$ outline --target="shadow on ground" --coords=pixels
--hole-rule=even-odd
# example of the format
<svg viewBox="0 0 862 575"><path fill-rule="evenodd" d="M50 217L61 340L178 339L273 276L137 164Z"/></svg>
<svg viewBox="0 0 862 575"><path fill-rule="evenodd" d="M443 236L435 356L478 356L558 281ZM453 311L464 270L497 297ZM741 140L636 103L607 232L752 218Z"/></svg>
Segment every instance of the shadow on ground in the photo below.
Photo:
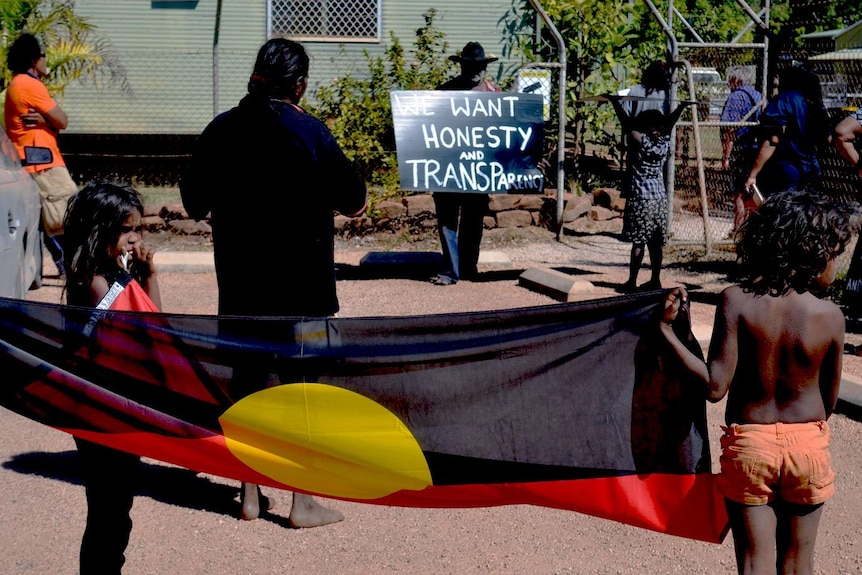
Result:
<svg viewBox="0 0 862 575"><path fill-rule="evenodd" d="M217 513L239 519L240 508L238 499L239 482L232 486L214 482L196 472L183 468L141 461L137 497L147 497L160 502L180 507ZM15 454L9 461L3 463L4 468L22 474L39 476L81 486L79 458L76 451L56 452L34 452ZM270 513L261 514L260 519L267 520L286 528L290 527L288 518ZM285 506L284 511L289 513L289 506Z"/></svg>

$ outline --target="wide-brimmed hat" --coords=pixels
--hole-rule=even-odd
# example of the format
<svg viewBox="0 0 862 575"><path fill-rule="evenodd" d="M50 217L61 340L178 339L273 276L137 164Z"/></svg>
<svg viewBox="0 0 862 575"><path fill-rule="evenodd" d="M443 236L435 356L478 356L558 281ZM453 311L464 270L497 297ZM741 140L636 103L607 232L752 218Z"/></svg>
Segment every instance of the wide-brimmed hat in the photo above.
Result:
<svg viewBox="0 0 862 575"><path fill-rule="evenodd" d="M456 62L463 62L490 63L498 60L498 58L492 55L486 56L484 49L478 42L469 42L464 46L459 55L455 55L449 56L449 60Z"/></svg>

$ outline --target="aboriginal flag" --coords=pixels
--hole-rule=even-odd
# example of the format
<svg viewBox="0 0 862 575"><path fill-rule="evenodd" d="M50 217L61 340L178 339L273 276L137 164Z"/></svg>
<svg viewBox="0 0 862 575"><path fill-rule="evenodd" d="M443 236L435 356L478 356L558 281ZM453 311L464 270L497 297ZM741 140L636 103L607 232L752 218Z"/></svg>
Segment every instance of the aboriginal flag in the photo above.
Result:
<svg viewBox="0 0 862 575"><path fill-rule="evenodd" d="M91 441L202 472L278 488L367 503L417 507L470 507L529 504L572 510L684 537L720 543L726 533L727 519L711 473L704 398L661 350L655 314L663 294L657 293L531 308L446 315L337 319L219 317L96 310L0 298L0 405L24 416ZM701 354L685 316L676 328L692 350Z"/></svg>

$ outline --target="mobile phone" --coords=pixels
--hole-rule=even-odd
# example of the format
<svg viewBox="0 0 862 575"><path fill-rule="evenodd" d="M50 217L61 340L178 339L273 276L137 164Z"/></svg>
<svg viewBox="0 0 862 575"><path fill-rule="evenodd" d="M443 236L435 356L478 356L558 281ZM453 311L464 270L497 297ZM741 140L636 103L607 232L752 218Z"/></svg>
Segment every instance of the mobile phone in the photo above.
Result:
<svg viewBox="0 0 862 575"><path fill-rule="evenodd" d="M757 208L761 206L764 201L764 197L756 185L752 184L747 190L748 196L746 203L750 207Z"/></svg>

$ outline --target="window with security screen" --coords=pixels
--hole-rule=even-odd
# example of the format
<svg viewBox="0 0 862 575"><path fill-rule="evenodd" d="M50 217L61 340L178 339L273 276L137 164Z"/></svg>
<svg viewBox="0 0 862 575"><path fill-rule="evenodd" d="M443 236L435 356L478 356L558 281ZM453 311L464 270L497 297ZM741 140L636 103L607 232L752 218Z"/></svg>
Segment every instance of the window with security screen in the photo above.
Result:
<svg viewBox="0 0 862 575"><path fill-rule="evenodd" d="M373 41L379 38L379 0L270 0L270 11L271 33L284 35L297 40L336 41L352 40L357 41Z"/></svg>

